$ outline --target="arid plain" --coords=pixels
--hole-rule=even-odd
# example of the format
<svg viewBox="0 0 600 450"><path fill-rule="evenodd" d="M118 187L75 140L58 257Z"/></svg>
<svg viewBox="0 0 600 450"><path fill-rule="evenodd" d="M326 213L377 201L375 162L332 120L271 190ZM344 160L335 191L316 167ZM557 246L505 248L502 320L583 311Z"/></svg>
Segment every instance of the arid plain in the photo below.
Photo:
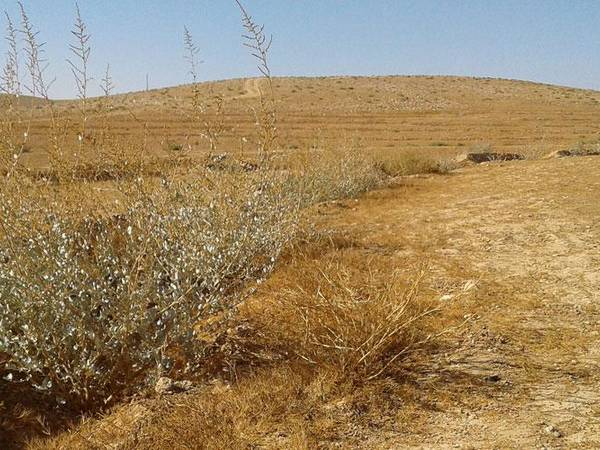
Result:
<svg viewBox="0 0 600 450"><path fill-rule="evenodd" d="M180 394L132 396L101 415L83 421L70 417L68 427L34 401L11 398L9 385L0 380L0 413L5 414L6 442L19 436L34 439L26 448L486 448L598 448L600 444L600 304L600 156L594 155L600 135L600 92L509 80L422 76L414 77L274 78L279 152L292 154L327 148L359 147L365 154L410 154L451 161L462 154L488 152L519 154L524 160L456 164L446 173L419 173L396 176L360 197L311 204L303 218L298 238L278 262L273 273L239 308L224 334L228 371ZM327 282L343 273L342 289L360 289L388 283L390 273L398 273L403 285L422 272L417 298L436 303L436 317L424 325L428 334L413 351L387 366L384 376L347 376L326 365L316 367L277 343L303 339L277 326L305 318L319 303L282 308L292 293L309 296L323 278ZM192 160L203 161L209 149L203 136L192 133L188 107L192 87L185 86L111 97L108 118L112 132L130 140L152 135L149 151L160 157L177 146L189 148ZM253 113L264 79L248 79L199 84L201 95L224 98L219 149L254 162L255 119ZM49 123L35 114L24 164L43 173L48 165L43 136L48 135ZM76 115L77 102L59 101L54 105L63 116ZM593 148L585 156L555 157L556 151ZM54 437L42 439L50 429Z"/></svg>

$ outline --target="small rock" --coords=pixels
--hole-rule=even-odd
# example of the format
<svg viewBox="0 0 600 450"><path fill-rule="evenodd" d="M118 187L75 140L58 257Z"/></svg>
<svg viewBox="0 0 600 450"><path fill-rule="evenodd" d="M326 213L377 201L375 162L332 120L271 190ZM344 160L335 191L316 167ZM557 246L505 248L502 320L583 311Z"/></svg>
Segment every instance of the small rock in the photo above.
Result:
<svg viewBox="0 0 600 450"><path fill-rule="evenodd" d="M483 162L502 161L521 160L525 159L523 155L512 153L479 152L481 153L469 153L458 156L455 160L458 163L467 162L471 162L476 164L485 163Z"/></svg>
<svg viewBox="0 0 600 450"><path fill-rule="evenodd" d="M493 374L485 377L485 381L493 383L496 383L500 381L501 380L501 376L498 374Z"/></svg>
<svg viewBox="0 0 600 450"><path fill-rule="evenodd" d="M561 158L573 156L572 152L569 150L556 150L545 156L545 159L548 159Z"/></svg>
<svg viewBox="0 0 600 450"><path fill-rule="evenodd" d="M555 425L549 424L544 429L545 432L557 438L561 438L562 437L562 433L554 426Z"/></svg>
<svg viewBox="0 0 600 450"><path fill-rule="evenodd" d="M155 386L155 392L160 395L165 395L177 393L186 392L193 388L193 384L189 381L175 381L167 377L160 377L157 382Z"/></svg>

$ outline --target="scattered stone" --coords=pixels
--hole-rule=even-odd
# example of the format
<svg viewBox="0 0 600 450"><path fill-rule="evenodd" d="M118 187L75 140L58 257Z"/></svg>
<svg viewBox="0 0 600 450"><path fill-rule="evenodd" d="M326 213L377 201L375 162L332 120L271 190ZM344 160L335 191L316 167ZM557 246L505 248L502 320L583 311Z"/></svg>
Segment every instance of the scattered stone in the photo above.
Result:
<svg viewBox="0 0 600 450"><path fill-rule="evenodd" d="M514 153L511 153L480 152L482 153L467 153L459 156L455 159L457 163L461 163L470 162L477 164L488 162L500 161L523 160L526 158L522 155Z"/></svg>
<svg viewBox="0 0 600 450"><path fill-rule="evenodd" d="M551 159L568 157L573 156L572 152L569 150L558 150L550 153L551 154L546 155L545 159Z"/></svg>
<svg viewBox="0 0 600 450"><path fill-rule="evenodd" d="M548 424L544 429L545 433L546 433L553 436L557 438L561 438L563 436L561 432L554 425L550 424Z"/></svg>
<svg viewBox="0 0 600 450"><path fill-rule="evenodd" d="M568 150L560 150L554 151L547 155L546 155L544 159L553 159L569 157L596 156L600 155L600 150L588 149L590 150Z"/></svg>
<svg viewBox="0 0 600 450"><path fill-rule="evenodd" d="M155 386L155 392L160 395L166 395L184 392L186 392L192 389L194 385L189 381L175 381L167 377L160 377L157 382Z"/></svg>
<svg viewBox="0 0 600 450"><path fill-rule="evenodd" d="M486 382L495 383L501 381L501 376L498 374L491 374L493 375L489 375L484 378Z"/></svg>

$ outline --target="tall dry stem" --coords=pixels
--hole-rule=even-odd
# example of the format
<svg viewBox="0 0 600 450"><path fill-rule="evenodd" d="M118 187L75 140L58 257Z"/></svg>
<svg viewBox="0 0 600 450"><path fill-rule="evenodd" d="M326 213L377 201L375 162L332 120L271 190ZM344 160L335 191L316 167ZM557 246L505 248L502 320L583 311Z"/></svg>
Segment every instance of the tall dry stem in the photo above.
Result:
<svg viewBox="0 0 600 450"><path fill-rule="evenodd" d="M235 0L240 10L242 17L242 24L246 31L243 37L245 41L244 45L250 49L252 55L258 62L258 69L267 81L268 91L266 97L259 85L258 87L260 104L260 109L254 111L256 121L259 127L260 134L259 139L259 147L261 163L266 164L272 157L272 153L276 144L277 136L277 115L275 97L272 75L269 64L268 56L273 40L272 36L267 37L264 30L264 25L258 25L247 11L240 0Z"/></svg>
<svg viewBox="0 0 600 450"><path fill-rule="evenodd" d="M88 67L91 48L89 43L91 36L87 31L87 27L82 18L78 3L75 3L76 12L75 21L71 33L75 39L75 43L69 45L69 48L75 59L68 59L67 61L70 66L76 85L80 111L80 126L78 136L79 156L83 152L86 139L86 128L88 120L88 83L93 80L88 73Z"/></svg>

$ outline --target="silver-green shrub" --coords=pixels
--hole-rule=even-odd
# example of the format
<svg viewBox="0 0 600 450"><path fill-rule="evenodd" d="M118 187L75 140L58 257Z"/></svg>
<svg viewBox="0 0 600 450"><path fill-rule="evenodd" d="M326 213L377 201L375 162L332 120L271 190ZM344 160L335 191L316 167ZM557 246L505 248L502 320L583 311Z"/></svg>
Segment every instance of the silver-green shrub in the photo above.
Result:
<svg viewBox="0 0 600 450"><path fill-rule="evenodd" d="M199 320L234 307L249 287L269 274L282 248L290 237L296 214L296 202L292 194L280 188L285 185L273 176L265 177L259 174L230 176L218 174L211 176L210 184L186 181L164 181L160 187L146 189L143 185L128 187L126 205L116 216L96 217L66 213L61 202L37 201L26 196L12 197L0 193L0 290L0 353L8 355L8 376L54 392L58 397L97 400L140 386L163 374L179 377L195 371L202 362L205 349L195 337L195 326Z"/></svg>

